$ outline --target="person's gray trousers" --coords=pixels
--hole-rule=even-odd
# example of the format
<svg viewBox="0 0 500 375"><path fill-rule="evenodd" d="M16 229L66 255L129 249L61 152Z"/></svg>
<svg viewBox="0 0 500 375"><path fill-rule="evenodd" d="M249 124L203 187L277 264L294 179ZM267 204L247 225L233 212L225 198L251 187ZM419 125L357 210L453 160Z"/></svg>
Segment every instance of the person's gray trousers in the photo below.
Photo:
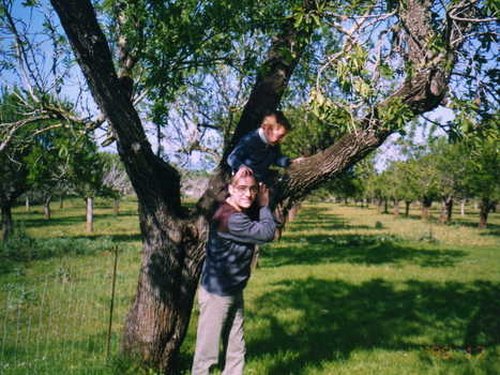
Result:
<svg viewBox="0 0 500 375"><path fill-rule="evenodd" d="M218 363L219 353L219 346L222 339L223 349L223 353L225 353L225 363L222 375L242 375L245 362L244 321L243 307L244 307L242 291L232 296L221 296L210 293L200 286L198 289L198 299L200 307L200 312L197 331L196 344L192 370L192 375L204 375L209 374L210 367Z"/></svg>

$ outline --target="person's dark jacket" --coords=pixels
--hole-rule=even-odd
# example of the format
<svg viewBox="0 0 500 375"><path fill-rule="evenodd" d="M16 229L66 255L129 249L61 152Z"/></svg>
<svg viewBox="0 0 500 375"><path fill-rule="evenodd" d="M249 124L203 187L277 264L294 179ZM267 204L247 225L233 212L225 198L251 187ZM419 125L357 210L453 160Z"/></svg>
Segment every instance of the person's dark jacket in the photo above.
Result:
<svg viewBox="0 0 500 375"><path fill-rule="evenodd" d="M232 206L225 202L215 212L210 228L208 241L206 247L206 256L201 277L201 284L208 292L223 296L231 295L244 289L250 276L251 265L255 244L260 244L274 240L276 225L269 207L261 207L258 213L258 217L252 219L247 213L238 211Z"/></svg>
<svg viewBox="0 0 500 375"><path fill-rule="evenodd" d="M290 165L290 159L286 156L282 155L279 145L271 145L265 142L261 137L259 133L258 129L247 134L241 139L233 150L228 156L227 161L233 172L237 171L242 164L252 169L256 178L259 182L263 182L270 185L269 176L269 166L274 165L286 168Z"/></svg>

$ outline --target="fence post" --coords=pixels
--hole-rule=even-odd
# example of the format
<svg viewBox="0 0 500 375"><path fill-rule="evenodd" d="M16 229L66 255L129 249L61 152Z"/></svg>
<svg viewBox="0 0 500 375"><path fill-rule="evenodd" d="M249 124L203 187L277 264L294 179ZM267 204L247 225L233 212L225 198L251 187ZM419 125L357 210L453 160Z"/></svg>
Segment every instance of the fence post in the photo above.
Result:
<svg viewBox="0 0 500 375"><path fill-rule="evenodd" d="M114 307L115 289L117 269L118 251L118 247L116 244L113 246L114 256L114 262L112 280L112 288L110 306L109 320L107 340L106 358L109 359L110 353L111 336L112 330L113 313Z"/></svg>

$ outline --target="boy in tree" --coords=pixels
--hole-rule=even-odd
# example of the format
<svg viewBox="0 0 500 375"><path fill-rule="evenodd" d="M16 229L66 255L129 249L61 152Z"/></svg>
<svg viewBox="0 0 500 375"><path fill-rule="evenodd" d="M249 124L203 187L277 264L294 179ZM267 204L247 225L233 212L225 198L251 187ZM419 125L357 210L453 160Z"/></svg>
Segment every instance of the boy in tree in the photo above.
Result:
<svg viewBox="0 0 500 375"><path fill-rule="evenodd" d="M256 179L270 187L273 181L271 172L269 168L272 164L285 168L291 164L291 160L286 156L282 155L279 145L290 130L291 126L289 122L281 111L273 111L265 114L262 121L260 128L245 135L242 138L227 158L227 162L234 174L240 167L244 166L252 170Z"/></svg>

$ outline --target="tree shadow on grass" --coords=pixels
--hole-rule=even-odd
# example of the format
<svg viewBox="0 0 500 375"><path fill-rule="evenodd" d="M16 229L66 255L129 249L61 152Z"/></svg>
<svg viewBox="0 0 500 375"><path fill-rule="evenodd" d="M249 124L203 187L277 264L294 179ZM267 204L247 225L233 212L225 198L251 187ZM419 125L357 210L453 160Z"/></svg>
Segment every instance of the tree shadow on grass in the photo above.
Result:
<svg viewBox="0 0 500 375"><path fill-rule="evenodd" d="M123 234L111 234L107 235L93 234L73 236L69 236L59 237L57 238L69 238L77 240L80 239L94 240L98 241L103 239L110 240L114 245L115 243L118 247L125 243L142 242L142 237L140 233L136 232L137 233Z"/></svg>
<svg viewBox="0 0 500 375"><path fill-rule="evenodd" d="M22 227L28 228L35 227L63 226L66 226L85 223L85 215L83 211L82 214L69 216L52 216L51 219L46 219L42 216L30 217L24 217L18 221ZM118 216L112 213L96 214L94 216L94 221L111 220L115 220L124 218L128 216L137 216L137 212L130 214L120 213Z"/></svg>
<svg viewBox="0 0 500 375"><path fill-rule="evenodd" d="M413 247L395 237L384 235L369 235L346 234L342 235L333 235L289 236L280 243L274 246L262 248L261 267L274 267L288 265L310 265L328 263L382 264L387 263L398 264L409 263L425 267L449 267L453 266L467 255L465 251L439 249L419 248Z"/></svg>
<svg viewBox="0 0 500 375"><path fill-rule="evenodd" d="M61 258L89 256L95 256L114 251L115 246L119 252L126 251L137 247L132 243L141 241L141 236L138 234L122 234L124 235L102 236L70 236L47 238L32 238L25 236L10 239L7 243L0 243L0 275L5 275L13 272L17 272L20 266L25 266L29 265L34 261L47 260Z"/></svg>
<svg viewBox="0 0 500 375"><path fill-rule="evenodd" d="M85 222L85 217L82 215L77 215L73 216L53 217L50 219L46 219L43 217L36 217L24 218L18 221L19 225L26 228L35 228L53 226L67 226Z"/></svg>
<svg viewBox="0 0 500 375"><path fill-rule="evenodd" d="M363 225L351 225L349 219L326 212L329 209L322 207L318 209L308 207L301 210L299 216L286 226L285 232L287 235L304 231L309 232L312 230L328 230L351 229L364 229L375 230L382 229L382 227Z"/></svg>
<svg viewBox="0 0 500 375"><path fill-rule="evenodd" d="M275 285L278 289L263 295L257 300L252 310L246 312L247 327L256 326L247 332L247 351L249 359L273 358L269 374L296 374L307 365L321 367L321 362L347 359L353 351L358 349L421 350L437 345L452 346L463 350L467 347L487 348L500 344L500 285L487 282L476 282L472 284L423 282L415 280L408 280L402 288L383 280L372 280L359 285L350 284L343 281L328 281L315 278L281 281Z"/></svg>

